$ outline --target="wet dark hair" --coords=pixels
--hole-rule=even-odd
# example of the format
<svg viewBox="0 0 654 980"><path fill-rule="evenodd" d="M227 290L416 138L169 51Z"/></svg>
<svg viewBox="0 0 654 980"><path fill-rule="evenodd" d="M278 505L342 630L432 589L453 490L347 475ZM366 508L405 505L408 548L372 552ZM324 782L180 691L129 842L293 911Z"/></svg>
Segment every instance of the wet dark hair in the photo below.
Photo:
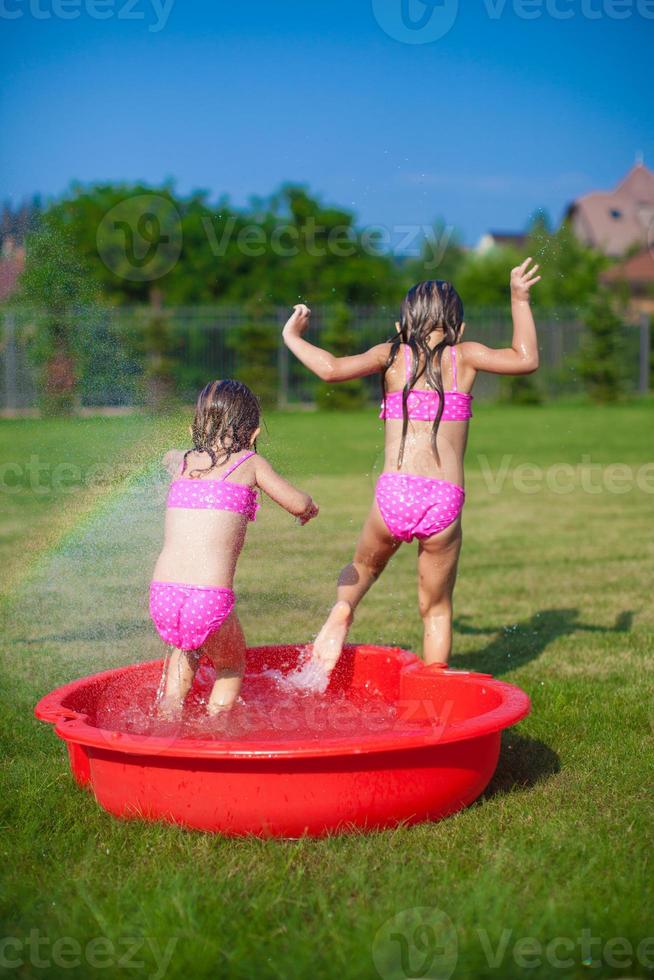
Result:
<svg viewBox="0 0 654 980"><path fill-rule="evenodd" d="M240 382L230 379L210 382L203 388L198 397L192 427L193 448L184 453L184 467L189 454L194 451L208 454L211 460L211 467L189 471L189 477L195 478L222 463L227 462L232 455L249 448L252 434L260 425L260 406L256 397L248 387Z"/></svg>
<svg viewBox="0 0 654 980"><path fill-rule="evenodd" d="M381 377L383 398L386 398L385 375L394 362L402 344L408 345L411 351L411 371L402 393L403 421L401 442L398 457L398 470L402 465L408 428L408 415L407 404L409 392L424 374L428 385L440 394L438 411L432 430L431 441L433 453L437 458L437 435L444 407L444 394L442 378L442 356L446 347L455 345L460 338L464 314L463 303L458 293L450 282L439 280L429 280L418 283L408 291L401 304L400 317L400 330L391 340L391 350ZM429 347L428 339L431 332L438 329L443 330L443 337L434 348Z"/></svg>

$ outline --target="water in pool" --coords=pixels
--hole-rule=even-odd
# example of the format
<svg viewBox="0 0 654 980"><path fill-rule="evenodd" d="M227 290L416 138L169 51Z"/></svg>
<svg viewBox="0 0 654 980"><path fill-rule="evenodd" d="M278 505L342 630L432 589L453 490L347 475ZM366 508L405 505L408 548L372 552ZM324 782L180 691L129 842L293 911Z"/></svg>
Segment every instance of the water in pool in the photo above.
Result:
<svg viewBox="0 0 654 980"><path fill-rule="evenodd" d="M320 686L298 686L298 679L312 678L314 672L306 669L306 661L300 661L300 670L288 673L275 669L246 674L240 698L232 711L212 717L207 714L207 704L215 673L209 662L202 660L198 669L193 687L187 699L180 719L169 721L158 716L156 706L161 686L159 670L152 670L107 686L97 700L94 723L100 728L127 733L152 736L248 741L260 740L317 742L332 739L421 732L437 723L437 717L419 723L411 721L410 712L405 705L390 702L368 684L363 690L321 693Z"/></svg>

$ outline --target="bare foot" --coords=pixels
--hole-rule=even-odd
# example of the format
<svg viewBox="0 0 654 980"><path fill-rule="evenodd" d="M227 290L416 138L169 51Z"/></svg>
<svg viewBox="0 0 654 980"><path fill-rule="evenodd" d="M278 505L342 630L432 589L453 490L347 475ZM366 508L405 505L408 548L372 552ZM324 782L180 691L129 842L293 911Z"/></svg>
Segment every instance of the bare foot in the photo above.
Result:
<svg viewBox="0 0 654 980"><path fill-rule="evenodd" d="M215 716L231 710L238 699L242 683L242 673L226 670L218 673L208 701L207 711L210 716Z"/></svg>
<svg viewBox="0 0 654 980"><path fill-rule="evenodd" d="M233 708L234 702L227 704L223 704L219 702L210 702L207 707L207 713L209 717L214 717L228 713Z"/></svg>
<svg viewBox="0 0 654 980"><path fill-rule="evenodd" d="M227 713L232 710L238 699L237 695L229 696L224 694L220 694L216 696L212 695L209 700L207 707L207 714L211 717Z"/></svg>
<svg viewBox="0 0 654 980"><path fill-rule="evenodd" d="M325 623L313 643L313 658L321 663L329 673L334 668L341 654L343 646L353 619L352 609L349 603L340 599L333 607Z"/></svg>

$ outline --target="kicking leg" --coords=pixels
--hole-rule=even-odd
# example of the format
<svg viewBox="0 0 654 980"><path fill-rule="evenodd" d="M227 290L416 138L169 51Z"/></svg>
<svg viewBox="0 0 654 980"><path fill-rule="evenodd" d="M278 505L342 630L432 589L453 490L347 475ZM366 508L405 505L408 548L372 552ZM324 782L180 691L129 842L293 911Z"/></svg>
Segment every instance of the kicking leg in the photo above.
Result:
<svg viewBox="0 0 654 980"><path fill-rule="evenodd" d="M426 663L447 663L451 651L452 637L452 597L456 579L457 567L462 538L460 518L443 531L420 542L418 560L418 576L419 606L424 628L423 655Z"/></svg>
<svg viewBox="0 0 654 980"><path fill-rule="evenodd" d="M221 627L209 637L202 649L212 662L216 671L216 678L209 698L208 713L212 715L232 708L240 693L245 665L245 639L237 614L233 611Z"/></svg>
<svg viewBox="0 0 654 980"><path fill-rule="evenodd" d="M327 670L331 670L339 658L351 624L356 606L379 576L392 556L400 546L401 541L391 535L381 516L376 500L361 532L352 562L343 568L338 578L337 600L313 645L314 657L323 663Z"/></svg>

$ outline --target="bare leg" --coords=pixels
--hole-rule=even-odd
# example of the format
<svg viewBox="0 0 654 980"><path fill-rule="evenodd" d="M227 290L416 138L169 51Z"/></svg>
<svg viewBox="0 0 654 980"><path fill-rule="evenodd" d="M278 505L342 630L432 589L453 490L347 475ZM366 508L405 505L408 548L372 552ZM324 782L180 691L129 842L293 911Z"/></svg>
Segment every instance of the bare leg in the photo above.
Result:
<svg viewBox="0 0 654 980"><path fill-rule="evenodd" d="M185 699L191 687L199 661L199 651L187 652L175 649L171 655L167 668L164 694L158 707L158 712L162 717L170 719L178 718L181 714Z"/></svg>
<svg viewBox="0 0 654 980"><path fill-rule="evenodd" d="M209 700L208 712L211 716L232 708L240 692L245 666L245 639L237 614L233 611L220 629L209 637L201 651L211 659L216 671L216 676Z"/></svg>
<svg viewBox="0 0 654 980"><path fill-rule="evenodd" d="M399 547L402 542L392 536L382 518L375 500L362 530L352 562L343 568L338 578L337 600L313 645L313 655L330 671L338 661L352 621L354 612L360 601L385 568L389 560Z"/></svg>
<svg viewBox="0 0 654 980"><path fill-rule="evenodd" d="M452 638L452 600L462 539L460 518L442 532L420 542L418 560L418 574L419 606L424 628L423 655L426 663L447 663L451 652Z"/></svg>

